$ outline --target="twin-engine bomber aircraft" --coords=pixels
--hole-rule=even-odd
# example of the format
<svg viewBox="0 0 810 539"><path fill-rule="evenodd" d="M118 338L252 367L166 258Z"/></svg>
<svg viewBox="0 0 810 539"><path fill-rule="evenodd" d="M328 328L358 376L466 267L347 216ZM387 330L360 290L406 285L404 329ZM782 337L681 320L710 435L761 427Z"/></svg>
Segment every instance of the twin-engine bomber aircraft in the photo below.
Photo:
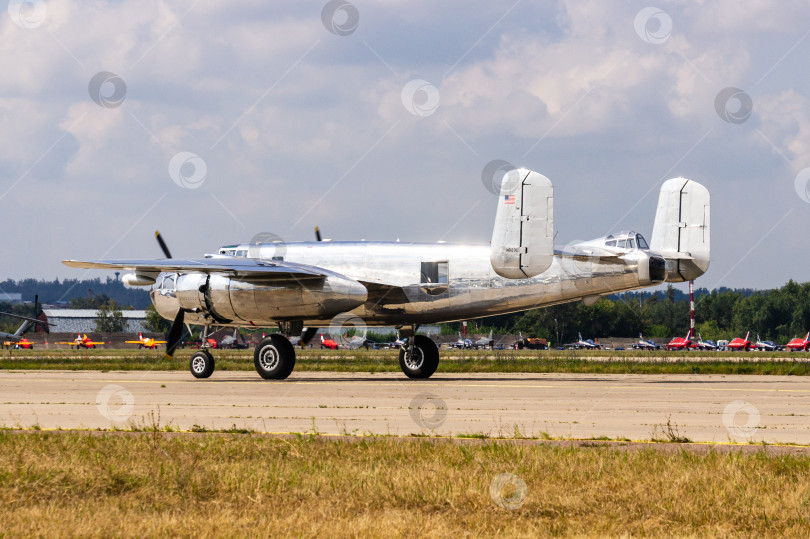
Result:
<svg viewBox="0 0 810 539"><path fill-rule="evenodd" d="M420 325L465 320L581 300L589 305L603 295L670 282L688 281L704 274L710 263L710 197L706 187L682 177L666 181L661 188L650 247L640 234L632 232L579 243L561 252L553 247L553 185L544 175L521 168L504 175L491 243L479 245L441 243L343 242L258 243L224 247L219 253L199 259L173 259L158 235L166 260L131 260L63 261L69 267L128 270L124 283L151 287L151 301L162 316L173 321L166 352L170 357L181 341L184 324L202 324L204 340L212 326L265 327L278 324L282 334L273 334L259 342L254 353L255 370L265 379L286 379L295 366L295 350L288 337L300 335L303 343L311 339L316 328L329 326L336 317L359 318L368 326L396 326L407 339L399 354L401 370L410 378L429 378L436 370L439 359L438 347L430 338L414 333ZM206 348L192 355L189 368L196 378L208 378L214 370L214 358Z"/></svg>

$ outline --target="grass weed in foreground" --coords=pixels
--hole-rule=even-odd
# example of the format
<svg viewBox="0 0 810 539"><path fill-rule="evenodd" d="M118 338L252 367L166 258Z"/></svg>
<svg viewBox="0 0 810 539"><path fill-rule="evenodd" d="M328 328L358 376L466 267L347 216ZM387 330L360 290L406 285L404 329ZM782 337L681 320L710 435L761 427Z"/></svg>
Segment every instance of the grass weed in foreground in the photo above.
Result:
<svg viewBox="0 0 810 539"><path fill-rule="evenodd" d="M764 353L760 352L738 353L614 351L443 351L437 373L555 373L608 374L703 374L810 375L810 353ZM192 350L180 350L171 361L164 360L162 351L122 350L43 350L6 350L0 354L0 369L10 370L45 369L72 370L187 370ZM296 371L357 372L400 372L397 350L328 350L311 349L297 351ZM216 370L254 370L252 351L215 350Z"/></svg>
<svg viewBox="0 0 810 539"><path fill-rule="evenodd" d="M622 451L605 447L555 447L486 441L474 445L443 443L428 439L375 438L351 441L302 436L296 439L243 435L188 434L167 436L162 434L20 433L0 432L0 529L9 535L155 536L286 535L306 536L473 535L537 536L558 535L805 535L810 523L810 457L734 453L698 455L688 452Z"/></svg>

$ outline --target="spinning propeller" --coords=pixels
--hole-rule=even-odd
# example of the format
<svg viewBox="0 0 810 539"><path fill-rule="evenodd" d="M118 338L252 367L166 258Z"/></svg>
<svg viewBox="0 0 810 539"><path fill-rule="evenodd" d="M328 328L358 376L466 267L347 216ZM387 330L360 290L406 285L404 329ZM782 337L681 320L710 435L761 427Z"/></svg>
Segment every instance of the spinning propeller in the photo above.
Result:
<svg viewBox="0 0 810 539"><path fill-rule="evenodd" d="M172 323L167 340L167 346L165 359L171 359L175 351L179 345L182 339L184 331L184 318L185 310L180 307L175 318ZM155 231L155 237L162 251L167 259L173 258L168 248L159 231Z"/></svg>

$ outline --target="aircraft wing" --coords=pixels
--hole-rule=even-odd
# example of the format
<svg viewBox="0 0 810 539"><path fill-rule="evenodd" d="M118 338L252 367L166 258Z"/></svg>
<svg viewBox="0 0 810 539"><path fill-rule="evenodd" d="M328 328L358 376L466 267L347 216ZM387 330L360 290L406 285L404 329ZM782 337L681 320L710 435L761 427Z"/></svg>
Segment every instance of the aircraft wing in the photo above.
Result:
<svg viewBox="0 0 810 539"><path fill-rule="evenodd" d="M87 269L106 269L130 271L143 274L156 274L162 272L179 272L226 273L232 276L250 280L266 280L290 278L303 279L318 279L333 273L316 267L287 262L275 261L271 262L245 258L219 257L217 258L187 259L168 259L94 260L90 261L74 260L66 260L62 263L69 267Z"/></svg>

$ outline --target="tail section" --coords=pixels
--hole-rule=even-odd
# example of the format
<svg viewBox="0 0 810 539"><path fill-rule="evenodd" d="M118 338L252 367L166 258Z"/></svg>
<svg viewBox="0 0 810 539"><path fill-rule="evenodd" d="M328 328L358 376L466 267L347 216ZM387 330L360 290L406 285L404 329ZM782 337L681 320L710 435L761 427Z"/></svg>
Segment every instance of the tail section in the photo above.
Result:
<svg viewBox="0 0 810 539"><path fill-rule="evenodd" d="M707 271L710 263L710 193L702 184L683 178L675 178L664 182L661 188L650 246L651 250L663 256L667 262L666 267L667 271L666 282L679 282L695 279Z"/></svg>
<svg viewBox="0 0 810 539"><path fill-rule="evenodd" d="M532 277L540 274L550 267L554 257L553 240L553 186L549 179L539 173L524 169L517 169L508 172L504 177L501 187L490 249L490 259L494 272L503 277L513 279L522 279Z"/></svg>

